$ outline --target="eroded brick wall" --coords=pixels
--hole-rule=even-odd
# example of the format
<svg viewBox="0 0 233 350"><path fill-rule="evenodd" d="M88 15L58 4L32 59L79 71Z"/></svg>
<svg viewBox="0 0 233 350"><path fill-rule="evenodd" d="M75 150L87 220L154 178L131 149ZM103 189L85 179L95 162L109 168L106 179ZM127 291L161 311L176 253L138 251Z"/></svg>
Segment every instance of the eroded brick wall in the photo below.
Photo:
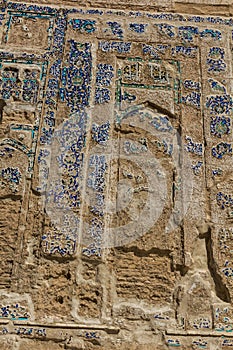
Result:
<svg viewBox="0 0 233 350"><path fill-rule="evenodd" d="M0 233L1 270L0 283L0 348L7 350L109 349L159 350L177 347L181 349L225 349L233 346L232 327L232 225L233 215L232 178L232 61L233 5L231 0L191 1L91 1L2 2L0 13L0 206L1 210Z"/></svg>

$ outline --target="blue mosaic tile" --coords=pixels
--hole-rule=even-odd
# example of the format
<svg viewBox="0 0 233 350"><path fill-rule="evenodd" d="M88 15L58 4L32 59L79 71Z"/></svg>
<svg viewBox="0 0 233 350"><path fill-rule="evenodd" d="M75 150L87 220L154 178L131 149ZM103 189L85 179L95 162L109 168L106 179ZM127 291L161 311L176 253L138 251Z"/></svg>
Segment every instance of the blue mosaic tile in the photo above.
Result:
<svg viewBox="0 0 233 350"><path fill-rule="evenodd" d="M96 339L100 338L97 334L97 332L85 332L85 338L90 339Z"/></svg>
<svg viewBox="0 0 233 350"><path fill-rule="evenodd" d="M222 271L226 277L233 277L233 270L229 265L228 267L229 262L227 260L224 264L224 269L222 269ZM228 347L228 344L227 345Z"/></svg>
<svg viewBox="0 0 233 350"><path fill-rule="evenodd" d="M226 71L226 67L227 67L225 62L221 59L216 59L218 60L208 58L206 61L206 63L208 67L208 72L215 72L213 73L217 72L217 73Z"/></svg>
<svg viewBox="0 0 233 350"><path fill-rule="evenodd" d="M124 95L120 94L120 99L119 97L120 102L125 101L129 102L130 103L134 102L136 100L136 96L131 94L126 91L125 90L123 94Z"/></svg>
<svg viewBox="0 0 233 350"><path fill-rule="evenodd" d="M46 337L46 329L42 328L33 328L23 327L19 327L14 329L15 334L22 336L29 336L42 337L40 338Z"/></svg>
<svg viewBox="0 0 233 350"><path fill-rule="evenodd" d="M91 45L88 43L80 43L70 40L70 51L68 61L68 66L64 67L62 71L63 78L62 78L64 89L65 100L67 104L71 109L71 113L76 110L81 106L89 106L91 76L92 64ZM79 62L83 62L80 66Z"/></svg>
<svg viewBox="0 0 233 350"><path fill-rule="evenodd" d="M211 320L209 318L201 317L196 318L198 319L193 320L191 324L194 329L208 329L212 328L211 325Z"/></svg>
<svg viewBox="0 0 233 350"><path fill-rule="evenodd" d="M148 151L148 149L146 145L140 144L140 142L136 142L138 143L131 141L125 141L124 144L124 152L127 154L139 154L144 153Z"/></svg>
<svg viewBox="0 0 233 350"><path fill-rule="evenodd" d="M105 88L96 88L95 93L95 103L97 104L101 104L109 102L111 99L111 91L109 89Z"/></svg>
<svg viewBox="0 0 233 350"><path fill-rule="evenodd" d="M45 95L45 109L41 135L41 144L45 146L51 144L55 126L58 94L61 101L67 104L70 112L85 113L82 108L89 105L92 66L91 47L89 43L76 43L70 40L70 52L67 60L62 67L62 58L64 51L65 35L67 23L66 18L67 13L93 14L100 17L107 11L94 9L59 9L36 5L5 2L7 10L13 10L25 13L37 13L39 17L45 14L58 16L55 22L54 37L50 51L40 54L0 52L0 57L15 59L21 55L22 59L28 63L42 58L50 62L49 76L45 76L48 83L46 89L40 88L40 96ZM216 40L221 40L221 31L207 28L199 32L196 27L186 26L188 22L218 24L232 26L232 19L223 19L216 17L189 16L164 13L144 15L150 18L165 21L182 21L185 25L178 27L165 23L158 25L159 32L172 39L178 35L186 43L182 45L177 45L173 48L169 45L142 45L143 53L150 55L153 59L160 59L167 49L172 50L173 56L180 54L186 57L196 57L198 51L197 47L186 45L192 43L197 34L201 39ZM76 203L80 203L80 198L78 178L81 178L81 170L83 162L86 133L86 125L87 115L78 121L79 135L75 135L76 139L68 150L66 140L73 134L67 125L61 137L61 146L66 148L67 152L65 156L59 155L57 160L61 169L72 173L71 184L56 184L54 193L50 192L56 203L60 201L62 207L62 198L69 198L72 207ZM211 134L218 137L228 134L230 129L230 118L224 115L232 112L232 103L230 98L227 102L224 96L228 96L224 87L211 81L211 86L213 90L222 92L226 95L207 97L207 107L211 112ZM18 80L18 76L4 77L0 88L4 97L9 100L12 96L16 99L21 99L27 103L35 104L38 102L39 80L33 72L27 71L20 86ZM104 222L102 218L104 214L104 174L106 167L97 180L102 184L92 187L96 194L96 202L90 210L94 217L90 223L89 233L93 239L93 244L83 250L86 255L101 255L101 244L104 227ZM68 228L65 225L61 232L50 233L42 237L44 252L51 254L59 254L63 256L72 255L76 250L77 230L68 231L68 238L64 237ZM109 102L112 93L108 87L112 85L113 75L113 66L100 64L96 76L95 104ZM223 72L226 68L223 48L212 48L207 59L208 72L213 73ZM132 42L101 41L98 48L104 52L113 52L118 55L124 55L130 53L132 46ZM84 19L73 19L68 22L74 29L89 35L96 31L96 21ZM92 124L92 137L94 141L100 144L106 143L109 136L109 122L100 125ZM165 117L149 120L158 131L172 131ZM200 94L192 93L182 98L184 103L200 108ZM187 148L189 152L199 155L203 154L202 145L194 142L189 137ZM123 30L118 22L108 22L109 28L117 38L122 39L123 35ZM38 164L47 165L46 159L50 156L48 149L43 148L38 151ZM140 34L145 32L147 24L137 23L131 23L128 29L134 32ZM187 80L182 84L188 89L199 91L200 87L198 82ZM135 102L136 96L125 91L120 97L120 101ZM218 159L223 155L224 146L220 144L214 148ZM169 143L163 140L160 147L166 153L172 152ZM127 151L146 151L145 144L138 150L131 144L126 144ZM192 166L195 175L199 174L203 162L198 162ZM129 15L133 18L143 17L144 13L131 11ZM123 11L110 11L106 12L122 17L127 14ZM31 152L25 146L18 144L17 147L23 149L25 154ZM6 153L10 157L13 152L5 150L0 150L0 155ZM44 178L48 177L48 171L44 169ZM0 24L3 19L4 15L0 15ZM86 338L96 338L92 334ZM178 340L173 343L178 346ZM228 148L227 153L231 153Z"/></svg>
<svg viewBox="0 0 233 350"><path fill-rule="evenodd" d="M217 116L215 117L211 117L210 130L211 134L213 134L213 135L221 138L224 135L226 135L230 133L230 123L231 121L229 117L221 116Z"/></svg>
<svg viewBox="0 0 233 350"><path fill-rule="evenodd" d="M12 182L18 185L20 183L22 176L18 168L12 168L8 167L1 170L1 177L9 182Z"/></svg>
<svg viewBox="0 0 233 350"><path fill-rule="evenodd" d="M86 10L87 15L88 14L93 14L91 15L95 14L94 15L98 14L99 15L103 15L104 12L102 10L94 9L90 9Z"/></svg>
<svg viewBox="0 0 233 350"><path fill-rule="evenodd" d="M112 82L112 78L114 77L114 69L112 65L106 64L102 64L102 63L97 65L96 81L96 85L99 86L110 86Z"/></svg>
<svg viewBox="0 0 233 350"><path fill-rule="evenodd" d="M57 17L55 23L55 30L53 36L53 47L52 45L51 55L58 54L62 54L63 50L63 47L65 39L65 34L67 23L66 17L64 16L60 16L62 17Z"/></svg>
<svg viewBox="0 0 233 350"><path fill-rule="evenodd" d="M211 47L208 54L208 57L212 58L216 58L214 59L219 58L224 59L225 53L225 52L224 48L218 47Z"/></svg>
<svg viewBox="0 0 233 350"><path fill-rule="evenodd" d="M118 52L119 54L124 53L129 53L131 49L132 43L130 42L118 42L104 41L100 41L99 44L99 49L100 49L104 52Z"/></svg>
<svg viewBox="0 0 233 350"><path fill-rule="evenodd" d="M69 22L69 24L71 24L73 28L73 29L78 30L81 32L86 33L94 33L96 30L96 22L95 20L79 19L71 19Z"/></svg>
<svg viewBox="0 0 233 350"><path fill-rule="evenodd" d="M50 68L49 74L50 73L53 77L57 78L60 78L60 69L62 61L61 59L57 59L52 65Z"/></svg>
<svg viewBox="0 0 233 350"><path fill-rule="evenodd" d="M108 21L107 24L111 30L112 34L116 36L120 39L123 39L123 31L121 26L118 22L114 21Z"/></svg>
<svg viewBox="0 0 233 350"><path fill-rule="evenodd" d="M190 105L199 109L200 108L201 100L201 94L196 92L191 92L191 93L185 96L182 96L182 100L181 101L186 104Z"/></svg>
<svg viewBox="0 0 233 350"><path fill-rule="evenodd" d="M221 40L222 38L221 32L219 30L215 30L206 28L205 30L204 28L204 30L200 32L200 37L203 38L209 38L209 37L215 40Z"/></svg>
<svg viewBox="0 0 233 350"><path fill-rule="evenodd" d="M92 139L98 143L101 144L105 144L109 138L109 135L110 125L109 121L99 126L97 124L93 124L92 127Z"/></svg>
<svg viewBox="0 0 233 350"><path fill-rule="evenodd" d="M144 33L146 28L148 25L149 24L135 23L130 23L129 25L129 29L139 34Z"/></svg>
<svg viewBox="0 0 233 350"><path fill-rule="evenodd" d="M55 115L57 107L57 98L59 95L59 84L61 71L61 67L63 50L65 39L65 34L67 23L66 16L63 12L56 17L51 50L42 55L45 60L49 60L51 64L48 74L47 79L48 82L45 91L45 104L44 117L41 130L40 141L41 146L51 146L55 125ZM45 190L49 171L44 162L40 169L40 187L38 187L38 190Z"/></svg>
<svg viewBox="0 0 233 350"><path fill-rule="evenodd" d="M186 149L187 151L197 155L200 156L204 155L203 154L203 147L202 143L197 143L193 142L192 138L188 136L186 136L186 141L188 141L188 143L186 145Z"/></svg>
<svg viewBox="0 0 233 350"><path fill-rule="evenodd" d="M231 195L225 194L220 191L216 194L216 198L217 204L222 208L220 209L225 209L227 207L233 208L233 199Z"/></svg>
<svg viewBox="0 0 233 350"><path fill-rule="evenodd" d="M0 318L5 318L13 320L28 320L30 317L30 315L26 308L17 303L10 305L0 305Z"/></svg>
<svg viewBox="0 0 233 350"><path fill-rule="evenodd" d="M20 183L22 179L22 175L19 169L14 167L8 167L0 170L0 187L4 187L9 186L10 190L14 193L18 192L18 186Z"/></svg>
<svg viewBox="0 0 233 350"><path fill-rule="evenodd" d="M203 162L199 161L194 165L192 165L192 168L195 175L200 175L201 171L201 168L203 164Z"/></svg>
<svg viewBox="0 0 233 350"><path fill-rule="evenodd" d="M165 35L170 38L174 38L176 36L175 27L172 25L170 25L166 23L159 23L161 24L156 24L156 26L157 26L160 33L164 35Z"/></svg>
<svg viewBox="0 0 233 350"><path fill-rule="evenodd" d="M5 15L4 14L0 14L0 25L4 24L3 23L4 18L5 20Z"/></svg>
<svg viewBox="0 0 233 350"><path fill-rule="evenodd" d="M50 127L54 127L55 125L55 112L53 111L47 111L46 116L45 114L44 120L45 124Z"/></svg>
<svg viewBox="0 0 233 350"><path fill-rule="evenodd" d="M172 49L172 53L174 56L178 54L182 54L183 56L192 57L190 58L196 57L198 50L198 48L196 47L189 47L182 45L177 45L173 48Z"/></svg>
<svg viewBox="0 0 233 350"><path fill-rule="evenodd" d="M41 239L41 243L42 247L44 253L51 255L66 256L71 256L75 253L78 235L78 228L79 222L78 218L75 218L74 215L64 214L62 218L62 226L58 229L55 227L51 227L50 231L43 234Z"/></svg>
<svg viewBox="0 0 233 350"><path fill-rule="evenodd" d="M232 152L232 145L228 143L224 142L222 142L216 145L216 146L212 148L212 156L218 159L222 159L225 155L230 154L231 156Z"/></svg>
<svg viewBox="0 0 233 350"><path fill-rule="evenodd" d="M93 189L99 193L103 192L105 186L104 175L107 168L107 166L106 159L104 155L94 155L90 157L89 167L94 169L92 173L89 175L87 183L89 187L93 188Z"/></svg>
<svg viewBox="0 0 233 350"><path fill-rule="evenodd" d="M193 346L196 346L201 349L205 349L208 343L207 341L200 339L198 340L193 340L192 343Z"/></svg>
<svg viewBox="0 0 233 350"><path fill-rule="evenodd" d="M212 90L215 91L221 92L225 94L226 94L226 89L224 85L217 81L211 78L209 79L208 80L208 81L210 84Z"/></svg>
<svg viewBox="0 0 233 350"><path fill-rule="evenodd" d="M198 27L186 26L180 26L178 29L178 36L181 37L184 42L189 42L187 43L193 42L193 38L200 33Z"/></svg>
<svg viewBox="0 0 233 350"><path fill-rule="evenodd" d="M178 347L176 346L181 346L181 344L179 340L177 339L173 340L175 339L168 339L167 342L168 347L169 346L173 346Z"/></svg>
<svg viewBox="0 0 233 350"><path fill-rule="evenodd" d="M45 158L46 158L50 155L50 151L46 149L40 149L38 157L38 164L41 164L39 163L43 164L43 163L47 164Z"/></svg>
<svg viewBox="0 0 233 350"><path fill-rule="evenodd" d="M2 148L4 149L0 149L0 157L6 157L6 156L10 158L12 158L13 154L14 154L15 150L14 148L6 147Z"/></svg>
<svg viewBox="0 0 233 350"><path fill-rule="evenodd" d="M219 24L232 27L233 26L233 22L232 18L209 17L205 16L206 17L200 16L186 16L178 14L166 13L156 13L154 14L150 13L146 13L138 11L130 11L128 16L136 18L145 16L148 18L159 20L172 21L186 22L204 23ZM56 14L59 10L57 8L46 6L30 5L11 2L6 3L6 0L3 0L3 4L2 11L5 10L4 6L10 9L21 11L28 11L38 13ZM126 13L124 11L116 10L106 10L106 11L95 9L84 9L71 8L67 9L62 9L65 14L73 13L88 14L101 16L105 13L118 16L125 17Z"/></svg>
<svg viewBox="0 0 233 350"><path fill-rule="evenodd" d="M89 233L93 240L93 243L87 248L90 252L91 249L91 254L93 254L93 248L95 251L95 255L97 250L98 254L99 255L101 251L101 247L103 232L103 221L97 218L93 218L95 219L92 219L91 224L89 231ZM84 255L88 255L87 253ZM86 250L82 251L85 252L85 251Z"/></svg>
<svg viewBox="0 0 233 350"><path fill-rule="evenodd" d="M193 81L188 79L186 79L183 83L183 84L186 89L190 89L194 90L199 91L201 87L201 84L198 82Z"/></svg>
<svg viewBox="0 0 233 350"><path fill-rule="evenodd" d="M23 75L20 81L19 76L19 69L12 66L13 67L7 67L2 70L1 73L2 78L0 82L0 93L3 99L6 100L14 97L15 99L34 104L37 102L38 91L39 87L39 72L36 70L27 68L23 70Z"/></svg>
<svg viewBox="0 0 233 350"><path fill-rule="evenodd" d="M4 100L10 99L11 96L15 96L16 100L20 95L22 82L20 81L19 80L19 70L16 68L5 68L2 72L2 79L0 83L0 91L1 95Z"/></svg>
<svg viewBox="0 0 233 350"><path fill-rule="evenodd" d="M51 127L47 128L43 127L41 130L40 143L42 145L51 145L52 141L53 131L55 130Z"/></svg>
<svg viewBox="0 0 233 350"><path fill-rule="evenodd" d="M155 129L161 132L167 132L171 133L174 129L169 120L168 117L164 116L156 116L158 117L154 117L150 122L150 124L152 124Z"/></svg>
<svg viewBox="0 0 233 350"><path fill-rule="evenodd" d="M87 181L87 186L93 189L95 193L95 200L91 207L91 213L96 216L91 220L87 234L91 242L87 247L83 248L83 254L87 256L102 256L102 250L104 227L103 215L104 205L104 200L105 178L105 174L107 167L106 159L105 155L91 155L89 162L89 168L93 170L89 174Z"/></svg>
<svg viewBox="0 0 233 350"><path fill-rule="evenodd" d="M230 114L232 110L233 103L232 102L232 97L229 95L223 94L225 95L213 95L209 97L207 97L206 106L206 107L210 109L210 113L213 114Z"/></svg>
<svg viewBox="0 0 233 350"><path fill-rule="evenodd" d="M55 14L59 11L57 9L52 7L46 6L31 5L16 3L12 2L8 2L7 4L7 8L10 9L21 11L33 12L37 13L50 14Z"/></svg>
<svg viewBox="0 0 233 350"><path fill-rule="evenodd" d="M145 44L143 44L142 49L144 54L150 54L150 56L156 59L160 59L160 57L161 59L160 54L157 48L153 46Z"/></svg>

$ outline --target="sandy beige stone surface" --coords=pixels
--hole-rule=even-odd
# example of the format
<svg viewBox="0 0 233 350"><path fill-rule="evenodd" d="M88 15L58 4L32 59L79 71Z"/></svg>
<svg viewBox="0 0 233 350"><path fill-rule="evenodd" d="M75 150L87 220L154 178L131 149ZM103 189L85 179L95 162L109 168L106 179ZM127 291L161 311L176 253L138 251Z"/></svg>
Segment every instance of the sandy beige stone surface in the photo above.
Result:
<svg viewBox="0 0 233 350"><path fill-rule="evenodd" d="M3 0L0 9L0 257L0 350L104 350L227 349L233 347L233 256L232 117L233 113L232 76L233 5L231 0L108 1L104 0L88 1L11 1Z"/></svg>

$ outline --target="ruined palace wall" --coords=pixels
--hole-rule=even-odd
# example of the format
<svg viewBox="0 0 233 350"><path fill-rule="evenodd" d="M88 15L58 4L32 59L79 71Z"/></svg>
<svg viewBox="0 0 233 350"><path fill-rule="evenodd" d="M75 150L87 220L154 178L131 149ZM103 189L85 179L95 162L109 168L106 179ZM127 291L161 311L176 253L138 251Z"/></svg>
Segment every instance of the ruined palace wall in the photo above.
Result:
<svg viewBox="0 0 233 350"><path fill-rule="evenodd" d="M232 88L233 5L231 0L183 1L178 0L138 1L48 1L39 2L2 1L0 11L0 236L0 349L7 350L95 350L162 350L177 347L182 350L197 349L217 350L233 347L233 259L232 121L233 109Z"/></svg>

